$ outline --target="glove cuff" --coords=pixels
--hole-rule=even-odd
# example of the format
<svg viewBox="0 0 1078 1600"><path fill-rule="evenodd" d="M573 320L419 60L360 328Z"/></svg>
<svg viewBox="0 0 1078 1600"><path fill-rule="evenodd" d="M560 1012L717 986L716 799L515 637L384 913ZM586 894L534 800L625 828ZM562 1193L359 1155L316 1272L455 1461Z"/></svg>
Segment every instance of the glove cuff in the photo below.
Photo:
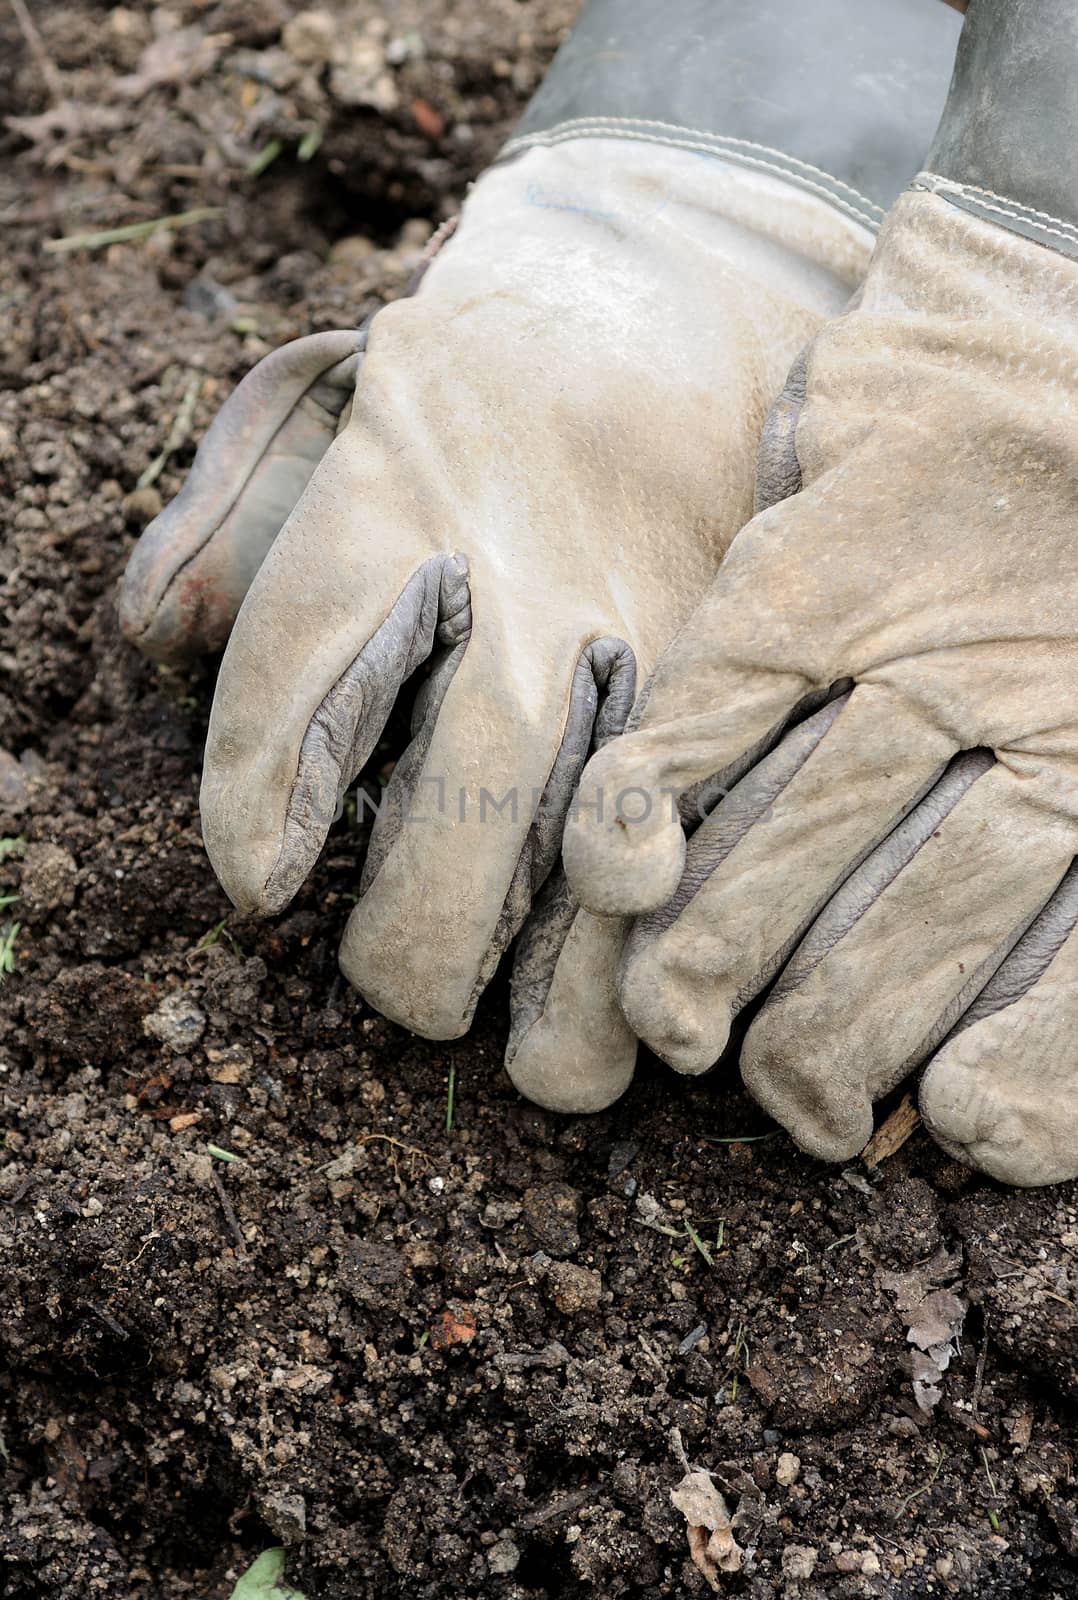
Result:
<svg viewBox="0 0 1078 1600"><path fill-rule="evenodd" d="M1078 7L1063 0L974 0L965 22L945 111L927 160L928 170L919 175L914 186L936 192L955 205L988 221L1070 256L1078 258L1078 167L1073 156L1078 140Z"/></svg>
<svg viewBox="0 0 1078 1600"><path fill-rule="evenodd" d="M948 7L903 0L758 0L590 0L501 157L510 158L529 148L588 137L621 138L682 147L777 176L825 199L872 230L921 164L942 104L962 22Z"/></svg>

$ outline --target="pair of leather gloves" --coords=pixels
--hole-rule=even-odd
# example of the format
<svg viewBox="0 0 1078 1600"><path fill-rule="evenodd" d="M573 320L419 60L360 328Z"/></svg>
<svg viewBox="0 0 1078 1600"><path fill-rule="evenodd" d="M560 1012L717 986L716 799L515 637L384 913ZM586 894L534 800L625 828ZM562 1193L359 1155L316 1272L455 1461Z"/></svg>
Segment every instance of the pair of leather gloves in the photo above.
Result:
<svg viewBox="0 0 1078 1600"><path fill-rule="evenodd" d="M1052 156L1078 129L1078 19L1023 0L973 0L936 144L912 183L943 98L960 19L923 1L592 0L515 140L476 185L416 291L356 331L317 335L275 352L243 381L206 436L184 490L140 539L125 578L120 610L127 634L156 660L225 648L209 727L201 802L206 850L241 911L277 913L301 885L401 692L414 693L411 740L383 793L341 955L342 970L380 1012L433 1039L461 1035L502 955L516 938L507 1069L524 1095L561 1111L599 1110L628 1086L639 1038L680 1072L703 1073L723 1052L733 1017L773 983L741 1049L746 1086L807 1151L850 1159L871 1135L873 1102L926 1061L920 1108L944 1149L1007 1182L1036 1185L1078 1174L1078 544L1078 198L1071 163Z"/></svg>

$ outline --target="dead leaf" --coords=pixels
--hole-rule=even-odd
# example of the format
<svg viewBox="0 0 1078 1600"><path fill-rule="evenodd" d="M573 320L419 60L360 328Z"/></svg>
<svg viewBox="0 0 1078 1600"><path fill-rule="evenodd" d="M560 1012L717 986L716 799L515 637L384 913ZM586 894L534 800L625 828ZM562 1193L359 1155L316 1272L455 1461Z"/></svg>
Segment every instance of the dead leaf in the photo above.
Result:
<svg viewBox="0 0 1078 1600"><path fill-rule="evenodd" d="M949 1289L939 1289L927 1295L911 1312L907 1340L923 1351L948 1343L956 1338L961 1331L966 1313L966 1305Z"/></svg>
<svg viewBox="0 0 1078 1600"><path fill-rule="evenodd" d="M1028 1447L1031 1441L1034 1418L1032 1410L1020 1412L1012 1418L1005 1419L1005 1425L1012 1448L1019 1449L1024 1449Z"/></svg>
<svg viewBox="0 0 1078 1600"><path fill-rule="evenodd" d="M961 1256L941 1245L930 1259L903 1273L879 1272L880 1283L893 1297L907 1327L907 1340L914 1348L903 1364L910 1375L915 1400L922 1413L929 1415L940 1402L942 1378L958 1348L958 1343L968 1306L951 1288L942 1286L955 1281L961 1269Z"/></svg>
<svg viewBox="0 0 1078 1600"><path fill-rule="evenodd" d="M953 1283L961 1271L962 1259L960 1252L950 1253L944 1245L940 1245L931 1259L905 1272L880 1271L879 1277L882 1286L894 1296L897 1309L902 1312L911 1312L920 1305L930 1291Z"/></svg>
<svg viewBox="0 0 1078 1600"><path fill-rule="evenodd" d="M709 1474L702 1471L689 1471L670 1492L671 1503L686 1518L688 1547L691 1558L714 1592L720 1592L719 1574L740 1572L744 1555L734 1536L726 1502L715 1486Z"/></svg>
<svg viewBox="0 0 1078 1600"><path fill-rule="evenodd" d="M141 1102L152 1104L156 1104L160 1099L172 1087L172 1078L166 1071L162 1070L153 1074L137 1092L137 1099Z"/></svg>
<svg viewBox="0 0 1078 1600"><path fill-rule="evenodd" d="M916 1347L908 1358L914 1396L919 1408L926 1414L930 1413L940 1401L942 1393L941 1380L957 1350L957 1342L963 1326L967 1308L965 1303L949 1289L939 1289L927 1295L909 1313L908 1343Z"/></svg>
<svg viewBox="0 0 1078 1600"><path fill-rule="evenodd" d="M223 1085L239 1085L243 1083L247 1074L247 1068L241 1063L229 1063L212 1071L209 1075L213 1082Z"/></svg>

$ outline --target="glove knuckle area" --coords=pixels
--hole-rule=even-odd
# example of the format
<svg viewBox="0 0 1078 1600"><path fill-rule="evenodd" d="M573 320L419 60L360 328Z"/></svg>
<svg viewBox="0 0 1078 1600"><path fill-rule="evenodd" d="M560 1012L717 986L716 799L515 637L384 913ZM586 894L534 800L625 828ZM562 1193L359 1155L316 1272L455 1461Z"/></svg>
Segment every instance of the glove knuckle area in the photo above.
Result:
<svg viewBox="0 0 1078 1600"><path fill-rule="evenodd" d="M775 740L806 695L819 694L818 679L791 665L782 640L769 656L766 615L750 581L751 615L738 608L741 569L729 582L722 573L702 605L678 634L642 690L622 738L611 743L588 765L567 831L566 856L569 872L583 901L598 913L647 911L667 899L678 885L682 855L677 797Z"/></svg>
<svg viewBox="0 0 1078 1600"><path fill-rule="evenodd" d="M929 1057L1006 960L1058 886L1074 855L1074 831L1027 803L1020 780L984 751L959 756L926 798L847 881L805 937L749 1032L742 1067L751 1091L807 1148L822 1149L822 1123L842 1127ZM790 1093L790 1082L801 1085L806 1073L817 1081L808 1098ZM850 1149L833 1148L837 1159L854 1152Z"/></svg>
<svg viewBox="0 0 1078 1600"><path fill-rule="evenodd" d="M733 1017L768 984L841 883L933 785L954 748L882 687L861 684L799 721L745 772L702 786L687 821L692 825L681 883L667 904L636 922L621 969L621 999L631 1020L654 1051L682 1071L700 1071L717 1059L726 1043Z"/></svg>

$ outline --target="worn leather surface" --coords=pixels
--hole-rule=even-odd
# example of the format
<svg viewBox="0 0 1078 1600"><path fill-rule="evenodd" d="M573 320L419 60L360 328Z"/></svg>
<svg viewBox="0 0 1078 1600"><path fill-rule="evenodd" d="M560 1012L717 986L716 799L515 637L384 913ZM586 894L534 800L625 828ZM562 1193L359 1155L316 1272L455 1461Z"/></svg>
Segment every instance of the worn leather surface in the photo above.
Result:
<svg viewBox="0 0 1078 1600"><path fill-rule="evenodd" d="M234 902L246 911L279 911L305 877L404 680L431 664L414 719L414 740L393 775L340 954L344 972L380 1010L424 1035L451 1037L467 1028L479 994L555 862L564 811L588 750L623 725L636 683L689 612L751 507L754 453L765 412L798 348L847 298L866 266L872 235L843 211L774 177L676 148L592 139L524 152L475 186L454 236L432 263L416 295L377 314L353 365L354 393L325 405L325 369L340 379L338 343L276 357L284 384L322 440L317 466L301 451L302 492L282 523L277 498L254 495L245 525L243 484L261 484L250 450L273 453L274 428L255 424L267 405L259 379L247 379L198 461L187 500L146 536L129 574L123 611L130 634L159 652L202 645L235 600L234 574L264 555L227 642L209 727L202 792L203 833L213 865ZM534 1097L561 1104L575 1082L580 1108L610 1099L630 1074L636 1046L615 1005L612 962L569 917L528 942L535 963L517 966L513 1074ZM603 1096L568 1064L600 1048L606 1074ZM583 997L581 973L606 964L586 1026L569 993Z"/></svg>
<svg viewBox="0 0 1078 1600"><path fill-rule="evenodd" d="M683 1071L701 1071L720 1053L734 1013L787 963L744 1044L741 1070L753 1094L814 1155L846 1160L869 1138L873 1102L934 1053L996 973L996 1001L940 1051L925 1080L925 1115L947 1148L1015 1183L1078 1174L1078 1139L1047 1125L1071 1122L1078 1061L1051 1007L1073 955L1064 912L1046 912L1078 849L1078 263L924 192L911 192L892 208L857 305L814 340L803 378L804 401L786 397L757 516L737 537L704 604L667 652L642 698L635 731L598 753L584 774L582 801L608 797L604 821L584 803L570 816L564 852L571 884L593 911L652 913L675 895L675 911L638 922L623 961L619 990L629 1021L654 1050ZM733 771L775 747L689 840L661 797ZM644 821L619 821L609 799L633 788L655 798ZM840 690L846 697L794 733L795 747L779 744L784 729ZM800 493L768 503L799 478Z"/></svg>
<svg viewBox="0 0 1078 1600"><path fill-rule="evenodd" d="M971 1161L1000 1181L1030 1185L1062 1181L1075 1176L1074 1096L1078 1081L1074 1043L1078 1030L1078 867L1072 866L1055 894L959 1021L928 1068L921 1085L920 1104L927 1126L939 1143L961 1160Z"/></svg>

